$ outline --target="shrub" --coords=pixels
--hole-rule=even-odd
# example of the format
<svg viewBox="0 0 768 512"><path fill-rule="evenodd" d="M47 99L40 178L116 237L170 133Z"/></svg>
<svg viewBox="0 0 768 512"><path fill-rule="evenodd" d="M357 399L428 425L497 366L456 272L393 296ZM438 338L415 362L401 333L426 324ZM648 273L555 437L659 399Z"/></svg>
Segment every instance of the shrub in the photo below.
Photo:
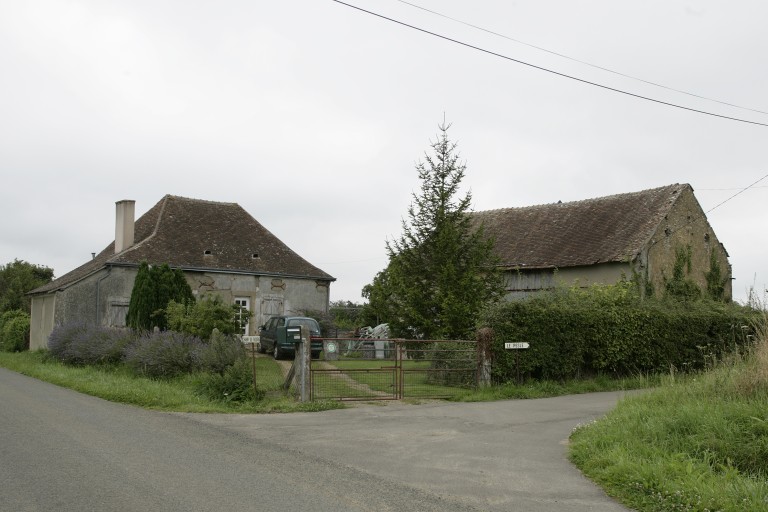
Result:
<svg viewBox="0 0 768 512"><path fill-rule="evenodd" d="M4 312L0 318L0 350L10 352L19 352L27 349L29 344L29 339L30 319L28 314L21 310L12 310Z"/></svg>
<svg viewBox="0 0 768 512"><path fill-rule="evenodd" d="M200 366L202 370L216 373L223 375L227 369L245 357L243 344L236 338L232 336L227 336L214 329L210 342L202 347L200 354Z"/></svg>
<svg viewBox="0 0 768 512"><path fill-rule="evenodd" d="M206 339L210 338L215 329L224 334L233 334L241 332L242 326L247 321L251 313L237 305L224 303L220 296L213 296L194 302L187 302L181 303L171 300L166 309L166 313L169 329Z"/></svg>
<svg viewBox="0 0 768 512"><path fill-rule="evenodd" d="M228 367L221 374L213 373L201 374L196 381L195 388L198 393L210 399L228 402L242 402L250 400L258 400L264 397L264 391L258 388L258 394L254 389L252 370L246 359L241 357L233 365Z"/></svg>
<svg viewBox="0 0 768 512"><path fill-rule="evenodd" d="M68 364L79 365L115 364L120 362L123 358L125 348L135 341L135 336L130 330L88 325L83 323L76 322L65 325L56 326L49 337L48 346L51 355L55 358Z"/></svg>
<svg viewBox="0 0 768 512"><path fill-rule="evenodd" d="M60 361L71 364L77 362L77 357L72 353L71 348L73 341L77 338L84 338L88 336L89 327L84 322L73 322L68 324L60 325L55 326L50 335L48 341L48 347L51 356Z"/></svg>
<svg viewBox="0 0 768 512"><path fill-rule="evenodd" d="M127 347L125 351L125 363L135 371L146 376L168 378L186 373L190 373L200 369L200 356L204 345L200 338L171 331L146 333L133 344Z"/></svg>

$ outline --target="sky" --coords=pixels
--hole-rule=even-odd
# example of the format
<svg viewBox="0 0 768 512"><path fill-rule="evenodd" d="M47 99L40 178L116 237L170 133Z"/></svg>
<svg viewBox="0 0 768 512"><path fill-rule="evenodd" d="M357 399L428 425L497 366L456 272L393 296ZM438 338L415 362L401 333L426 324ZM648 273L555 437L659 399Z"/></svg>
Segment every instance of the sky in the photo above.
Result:
<svg viewBox="0 0 768 512"><path fill-rule="evenodd" d="M618 2L611 0L475 0L349 0L350 4L485 50L470 48L329 0L229 1L0 0L0 265L18 259L53 268L57 277L84 263L114 240L116 200L135 199L137 218L167 194L239 204L296 252L337 279L331 286L331 300L361 301L360 291L387 263L385 243L401 235L401 222L419 184L416 168L445 120L466 168L462 193L471 192L474 211L579 200L681 183L690 183L715 232L731 256L734 298L744 303L751 287L761 296L768 285L768 177L768 139L768 127L695 112L658 103L662 102L768 125L767 1L653 0ZM659 101L654 102L567 78L563 74Z"/></svg>

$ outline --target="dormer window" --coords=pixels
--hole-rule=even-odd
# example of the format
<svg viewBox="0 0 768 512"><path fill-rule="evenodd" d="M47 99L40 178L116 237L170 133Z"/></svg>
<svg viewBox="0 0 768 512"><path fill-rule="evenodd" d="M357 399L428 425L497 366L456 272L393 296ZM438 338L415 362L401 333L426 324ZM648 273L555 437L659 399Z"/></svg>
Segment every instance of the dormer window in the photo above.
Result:
<svg viewBox="0 0 768 512"><path fill-rule="evenodd" d="M212 251L210 250L205 250L204 252L204 256L208 256L212 255Z"/></svg>
<svg viewBox="0 0 768 512"><path fill-rule="evenodd" d="M259 254L257 253L253 253L252 255L252 259L259 259Z"/></svg>

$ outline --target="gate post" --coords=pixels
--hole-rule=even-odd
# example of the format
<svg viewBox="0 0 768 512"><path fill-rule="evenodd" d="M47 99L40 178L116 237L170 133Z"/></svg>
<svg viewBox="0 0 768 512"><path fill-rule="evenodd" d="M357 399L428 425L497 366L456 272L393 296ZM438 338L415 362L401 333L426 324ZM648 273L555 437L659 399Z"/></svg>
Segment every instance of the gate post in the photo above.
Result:
<svg viewBox="0 0 768 512"><path fill-rule="evenodd" d="M477 334L477 384L478 388L491 387L491 371L492 367L491 360L491 347L494 331L490 328L481 328Z"/></svg>
<svg viewBox="0 0 768 512"><path fill-rule="evenodd" d="M311 342L310 331L306 325L301 325L301 342L297 344L296 362L298 363L298 384L301 402L306 402L310 401L310 388Z"/></svg>

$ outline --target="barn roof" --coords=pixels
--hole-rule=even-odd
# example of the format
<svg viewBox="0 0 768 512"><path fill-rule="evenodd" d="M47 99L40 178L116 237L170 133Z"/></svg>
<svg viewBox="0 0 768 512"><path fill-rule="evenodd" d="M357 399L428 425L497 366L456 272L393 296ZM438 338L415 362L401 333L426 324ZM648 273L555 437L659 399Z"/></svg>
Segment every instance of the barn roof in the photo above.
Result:
<svg viewBox="0 0 768 512"><path fill-rule="evenodd" d="M476 212L471 214L475 225L483 224L487 234L495 237L495 248L505 268L561 268L611 262L626 262L632 260L650 240L656 229L683 191L693 189L687 184L675 184L657 188L578 201Z"/></svg>
<svg viewBox="0 0 768 512"><path fill-rule="evenodd" d="M332 276L311 264L293 251L236 203L215 202L167 195L135 222L135 243L118 254L114 252L114 241L90 261L46 285L29 293L44 293L67 286L106 266L135 266L144 261L154 264L168 263L171 267L192 270L308 278L322 280L336 280Z"/></svg>

